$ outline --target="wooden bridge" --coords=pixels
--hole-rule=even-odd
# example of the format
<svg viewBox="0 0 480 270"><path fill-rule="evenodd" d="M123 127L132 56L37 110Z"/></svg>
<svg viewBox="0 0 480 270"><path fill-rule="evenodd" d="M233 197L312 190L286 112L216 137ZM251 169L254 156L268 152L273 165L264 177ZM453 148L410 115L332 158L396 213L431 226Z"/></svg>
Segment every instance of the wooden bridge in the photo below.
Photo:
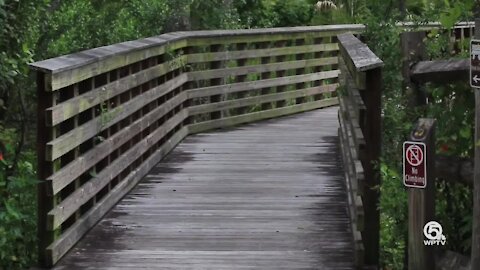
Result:
<svg viewBox="0 0 480 270"><path fill-rule="evenodd" d="M98 48L31 64L37 72L38 92L38 163L40 183L38 192L40 265L57 269L349 269L378 265L379 217L377 208L379 176L373 165L380 155L380 131L381 61L357 37L365 29L362 25L328 26L226 31L177 32Z"/></svg>

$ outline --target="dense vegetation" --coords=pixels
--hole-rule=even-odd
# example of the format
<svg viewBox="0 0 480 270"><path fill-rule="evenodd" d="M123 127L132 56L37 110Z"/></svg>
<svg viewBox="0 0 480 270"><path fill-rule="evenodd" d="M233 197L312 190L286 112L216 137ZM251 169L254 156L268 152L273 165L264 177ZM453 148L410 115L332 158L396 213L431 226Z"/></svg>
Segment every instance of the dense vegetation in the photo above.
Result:
<svg viewBox="0 0 480 270"><path fill-rule="evenodd" d="M195 29L228 29L309 25L339 23L365 23L368 27L366 39L371 48L386 62L384 74L385 88L383 101L385 118L383 137L385 145L380 166L383 181L381 203L381 262L385 269L402 269L405 259L407 204L400 177L400 147L411 127L411 123L419 116L436 117L439 121L437 134L438 152L469 158L473 153L473 94L466 85L427 86L426 90L434 100L427 105L413 109L408 107L408 92L402 90L402 80L400 70L399 30L394 23L401 20L426 21L440 21L448 30L457 20L471 20L474 1L437 0L433 1L419 0L390 1L356 0L317 1L313 0L186 0L81 0L71 1L49 0L0 0L0 269L20 269L31 265L35 260L36 221L35 188L35 109L36 99L34 79L28 69L28 62L127 40L156 35L169 31ZM468 187L440 180L437 185L437 214L448 235L448 249L469 255L471 227L471 191ZM438 31L430 34L427 41L429 54L432 59L451 57L451 45L445 33Z"/></svg>

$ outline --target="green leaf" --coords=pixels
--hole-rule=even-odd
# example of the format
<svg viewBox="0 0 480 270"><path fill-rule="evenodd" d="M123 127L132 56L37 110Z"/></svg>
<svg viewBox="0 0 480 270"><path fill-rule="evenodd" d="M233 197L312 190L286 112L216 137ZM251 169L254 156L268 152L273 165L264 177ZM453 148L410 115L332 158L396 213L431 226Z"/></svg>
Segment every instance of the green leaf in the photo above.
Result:
<svg viewBox="0 0 480 270"><path fill-rule="evenodd" d="M470 138L472 134L471 130L469 126L464 126L464 127L460 129L460 136L463 138L468 139Z"/></svg>

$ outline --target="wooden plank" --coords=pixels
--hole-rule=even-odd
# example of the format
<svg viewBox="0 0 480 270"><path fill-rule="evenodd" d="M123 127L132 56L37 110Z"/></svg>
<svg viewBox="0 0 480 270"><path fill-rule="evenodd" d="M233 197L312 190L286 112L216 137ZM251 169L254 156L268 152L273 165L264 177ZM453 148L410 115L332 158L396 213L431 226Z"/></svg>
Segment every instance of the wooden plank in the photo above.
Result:
<svg viewBox="0 0 480 270"><path fill-rule="evenodd" d="M190 80L205 80L215 78L220 78L228 76L236 76L255 73L272 72L283 70L288 70L307 67L327 65L336 64L338 63L338 57L331 57L329 58L313 59L293 61L283 62L279 63L265 64L237 67L231 68L219 69L205 70L199 71L189 72L188 77L189 75Z"/></svg>
<svg viewBox="0 0 480 270"><path fill-rule="evenodd" d="M74 54L59 57L37 62L31 64L31 67L46 72L58 73L72 69L78 69L97 61L106 59L113 60L114 56L133 52L138 50L148 54L148 49L157 48L168 43L169 46L177 48L186 47L184 43L188 39L190 46L195 45L195 41L202 39L207 39L231 43L236 43L234 39L238 37L244 39L252 38L246 42L257 42L262 40L253 40L256 39L271 36L280 36L280 39L291 39L298 35L311 34L331 36L344 32L362 33L366 27L363 25L348 25L338 25L298 27L271 28L240 30L223 30L184 32L178 32L166 34L154 37L141 39L136 41L130 41L89 50ZM156 55L152 53L151 55L135 58L128 62L122 63L116 67L124 66L147 58ZM106 72L110 70L100 70L100 73ZM93 66L89 69L94 70ZM162 54L162 51L157 54Z"/></svg>
<svg viewBox="0 0 480 270"><path fill-rule="evenodd" d="M232 30L216 31L193 31L188 39L188 46L197 46L217 44L238 43L249 43L277 41L284 40L299 39L321 37L334 36L338 34L348 32L358 34L364 32L365 26L361 25L344 25L340 26L336 25L324 25L320 26L298 27L271 28L240 30L230 31Z"/></svg>
<svg viewBox="0 0 480 270"><path fill-rule="evenodd" d="M116 186L106 196L87 212L78 220L54 242L46 249L54 264L71 249L89 230L93 226L126 194L159 162L179 143L187 136L188 131L186 127L184 127L165 143L154 153L136 169L132 172Z"/></svg>
<svg viewBox="0 0 480 270"><path fill-rule="evenodd" d="M208 121L203 122L189 125L189 130L190 134L196 133L218 128L222 128L255 121L297 113L320 108L336 105L338 104L338 98L331 98L329 99L321 100L292 106L273 109L265 111L256 112L237 116L229 117L221 119Z"/></svg>
<svg viewBox="0 0 480 270"><path fill-rule="evenodd" d="M200 105L194 106L189 107L189 115L192 115L217 111L235 108L263 103L289 99L294 98L308 96L312 96L316 94L323 93L332 92L336 90L338 84L333 84L331 85L327 85L316 87L287 92L270 94L239 99L228 100L226 101Z"/></svg>
<svg viewBox="0 0 480 270"><path fill-rule="evenodd" d="M320 44L299 46L285 47L263 49L249 50L241 50L229 51L210 53L204 53L188 54L187 57L188 58L187 63L198 63L214 61L229 60L235 60L249 58L269 57L285 55L290 55L300 53L305 53L323 51L338 51L338 43L329 43L327 44Z"/></svg>
<svg viewBox="0 0 480 270"><path fill-rule="evenodd" d="M365 72L357 72L353 62L349 57L347 53L342 46L341 48L340 46L340 57L342 58L344 65L347 68L341 72L344 72L349 75L344 75L347 76L351 76L355 84L355 87L362 90L365 90L366 86L366 76Z"/></svg>
<svg viewBox="0 0 480 270"><path fill-rule="evenodd" d="M366 84L368 91L365 91L365 104L367 108L366 117L366 122L364 130L364 134L366 142L366 154L367 158L363 164L365 172L365 193L363 200L365 211L365 229L362 235L364 240L365 252L365 264L375 266L379 265L380 215L378 207L380 191L377 187L381 184L379 167L375 165L380 161L382 135L382 130L381 101L383 85L382 78L382 72L381 68L376 68L371 70L367 71L366 78Z"/></svg>
<svg viewBox="0 0 480 270"><path fill-rule="evenodd" d="M296 83L303 82L334 78L338 76L339 72L338 70L332 70L323 72L292 76L282 77L278 78L254 81L236 83L219 86L206 87L188 90L188 98L196 98L209 96L217 94L228 94L242 91L263 89L261 88L294 84Z"/></svg>
<svg viewBox="0 0 480 270"><path fill-rule="evenodd" d="M186 40L178 40L178 41L159 39L158 45L145 44L140 42L138 46L128 46L123 43L111 45L74 54L37 62L30 65L31 67L43 70L51 73L50 77L51 83L50 91L54 91L67 86L115 69L122 67L156 56L161 55L165 53L165 47L171 50L188 46ZM105 50L101 57L96 55L99 50ZM63 63L60 65L54 65L59 62Z"/></svg>
<svg viewBox="0 0 480 270"><path fill-rule="evenodd" d="M114 151L122 145L147 128L171 111L173 109L187 100L187 96L185 92L183 92L169 100L160 106L153 110L143 117L137 120L127 127L119 131L111 137L108 138L89 151L74 160L59 171L47 178L48 183L44 190L51 194L56 194L78 177L82 175L87 170L96 164Z"/></svg>
<svg viewBox="0 0 480 270"><path fill-rule="evenodd" d="M57 105L46 110L47 116L47 120L46 124L49 126L53 126L72 117L109 99L135 87L139 86L151 80L174 70L169 63L164 63L125 77L102 86L87 92L84 94L74 98L65 101ZM186 61L187 57L182 55L180 61Z"/></svg>
<svg viewBox="0 0 480 270"><path fill-rule="evenodd" d="M352 143L353 144L349 145L355 149L355 154L353 158L363 160L365 157L366 142L362 131L359 125L358 120L354 114L352 109L349 105L347 96L341 96L339 99L340 108L340 112L341 112L346 122L345 124L347 127L349 132L348 136Z"/></svg>
<svg viewBox="0 0 480 270"><path fill-rule="evenodd" d="M57 228L73 213L94 196L104 187L125 168L142 155L150 148L165 136L169 132L175 128L179 124L188 117L188 110L182 110L182 111L166 122L145 138L119 157L108 166L86 183L70 195L48 213L47 227L51 230Z"/></svg>
<svg viewBox="0 0 480 270"><path fill-rule="evenodd" d="M38 71L36 73L37 95L37 119L38 123L36 132L37 132L36 152L37 156L37 176L39 180L37 187L37 243L38 261L41 266L47 266L52 265L45 251L46 247L53 241L53 233L46 230L46 219L48 211L53 207L53 198L47 194L46 189L47 184L45 180L52 172L52 163L45 160L46 144L50 139L49 129L44 124L45 117L44 110L53 104L52 94L45 91L45 73Z"/></svg>
<svg viewBox="0 0 480 270"><path fill-rule="evenodd" d="M364 248L361 233L359 232L362 230L358 228L355 219L361 219L360 223L363 230L363 220L364 216L363 207L360 196L355 196L355 207L352 207L353 205L352 195L356 193L351 191L352 183L351 178L348 171L345 167L351 166L347 157L346 141L347 142L346 134L344 132L345 128L340 127L338 130L338 133L340 145L340 150L342 154L342 158L344 166L346 184L349 207L348 207L350 219L351 231L353 236L354 242L354 263L357 268L358 269L362 267L364 263ZM339 120L343 117L339 112Z"/></svg>
<svg viewBox="0 0 480 270"><path fill-rule="evenodd" d="M449 83L457 81L468 81L469 73L470 63L468 59L451 59L447 60L423 61L417 63L411 68L410 75L411 80L418 83L424 83L428 82L439 83Z"/></svg>
<svg viewBox="0 0 480 270"><path fill-rule="evenodd" d="M349 34L341 34L337 36L339 43L339 47L343 57L347 57L352 61L355 68L356 72L362 72L384 66L383 61L378 58L368 47L352 34L348 33Z"/></svg>
<svg viewBox="0 0 480 270"><path fill-rule="evenodd" d="M345 165L348 169L345 170L350 174L350 179L354 179L351 182L352 189L356 190L356 195L363 196L364 192L364 184L365 180L364 169L362 163L359 159L359 152L355 147L352 130L350 125L349 125L344 113L339 109L339 118L340 128L344 136L343 139L345 159Z"/></svg>
<svg viewBox="0 0 480 270"><path fill-rule="evenodd" d="M76 270L89 267L93 269L181 269L189 268L206 269L255 269L276 270L299 269L354 269L353 261L354 257L349 218L345 210L346 196L338 153L336 134L338 123L335 117L337 108L332 107L301 114L243 126L238 129L189 136L160 163L95 226L82 239L56 266L55 270ZM216 149L223 149L226 154L219 155ZM257 167L259 158L266 163Z"/></svg>
<svg viewBox="0 0 480 270"><path fill-rule="evenodd" d="M140 95L116 108L108 113L108 117L99 117L95 118L75 129L63 135L47 144L47 160L53 160L61 156L87 140L95 136L100 132L104 130L140 109L152 101L172 91L187 82L187 76L183 74L175 78Z"/></svg>

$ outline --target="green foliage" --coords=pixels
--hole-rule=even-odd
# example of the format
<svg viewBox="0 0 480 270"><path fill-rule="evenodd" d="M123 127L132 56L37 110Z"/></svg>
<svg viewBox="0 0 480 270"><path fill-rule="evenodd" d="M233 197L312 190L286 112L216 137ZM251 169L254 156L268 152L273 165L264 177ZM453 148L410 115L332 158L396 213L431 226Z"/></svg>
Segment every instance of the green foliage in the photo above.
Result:
<svg viewBox="0 0 480 270"><path fill-rule="evenodd" d="M5 147L3 154L3 158L0 162L0 269L22 269L34 261L36 250L31 247L36 247L36 203L35 186L36 188L35 176L35 172L32 165L33 155L23 156L22 160L17 163L19 173L13 176L7 173L13 165L11 158L15 149L16 133L13 129L6 129L0 126L0 134Z"/></svg>
<svg viewBox="0 0 480 270"><path fill-rule="evenodd" d="M304 0L285 0L283 1L277 1L273 7L274 12L275 12L277 17L276 21L275 26L279 27L290 26L296 26L309 25L313 16L314 8L312 4L308 1Z"/></svg>
<svg viewBox="0 0 480 270"><path fill-rule="evenodd" d="M418 117L431 117L437 119L437 153L471 158L473 151L473 94L467 84L427 85L423 89L429 98L429 103L425 106L412 108L407 105L411 91L403 88L402 82L399 31L395 26L396 19L401 17L400 13L387 3L379 1L367 1L366 10L360 21L367 25L366 39L369 46L385 63L383 72L384 90L382 101L384 114L381 170L382 180L380 204L381 218L381 263L385 269L403 269L406 255L407 223L407 201L405 189L402 185L401 174L401 146L411 129L412 125ZM443 225L448 240L446 248L467 254L469 248L471 232L471 190L459 184L452 184L439 179L436 186L437 219ZM469 14L468 10L459 11L457 2L444 1L440 3L421 1L407 1L407 16L419 23L440 20L446 29L461 19L468 19ZM430 59L448 58L466 55L465 44L455 45L451 43L447 31L432 31L425 41ZM469 1L465 1L460 6L469 7ZM437 12L440 5L444 12Z"/></svg>

